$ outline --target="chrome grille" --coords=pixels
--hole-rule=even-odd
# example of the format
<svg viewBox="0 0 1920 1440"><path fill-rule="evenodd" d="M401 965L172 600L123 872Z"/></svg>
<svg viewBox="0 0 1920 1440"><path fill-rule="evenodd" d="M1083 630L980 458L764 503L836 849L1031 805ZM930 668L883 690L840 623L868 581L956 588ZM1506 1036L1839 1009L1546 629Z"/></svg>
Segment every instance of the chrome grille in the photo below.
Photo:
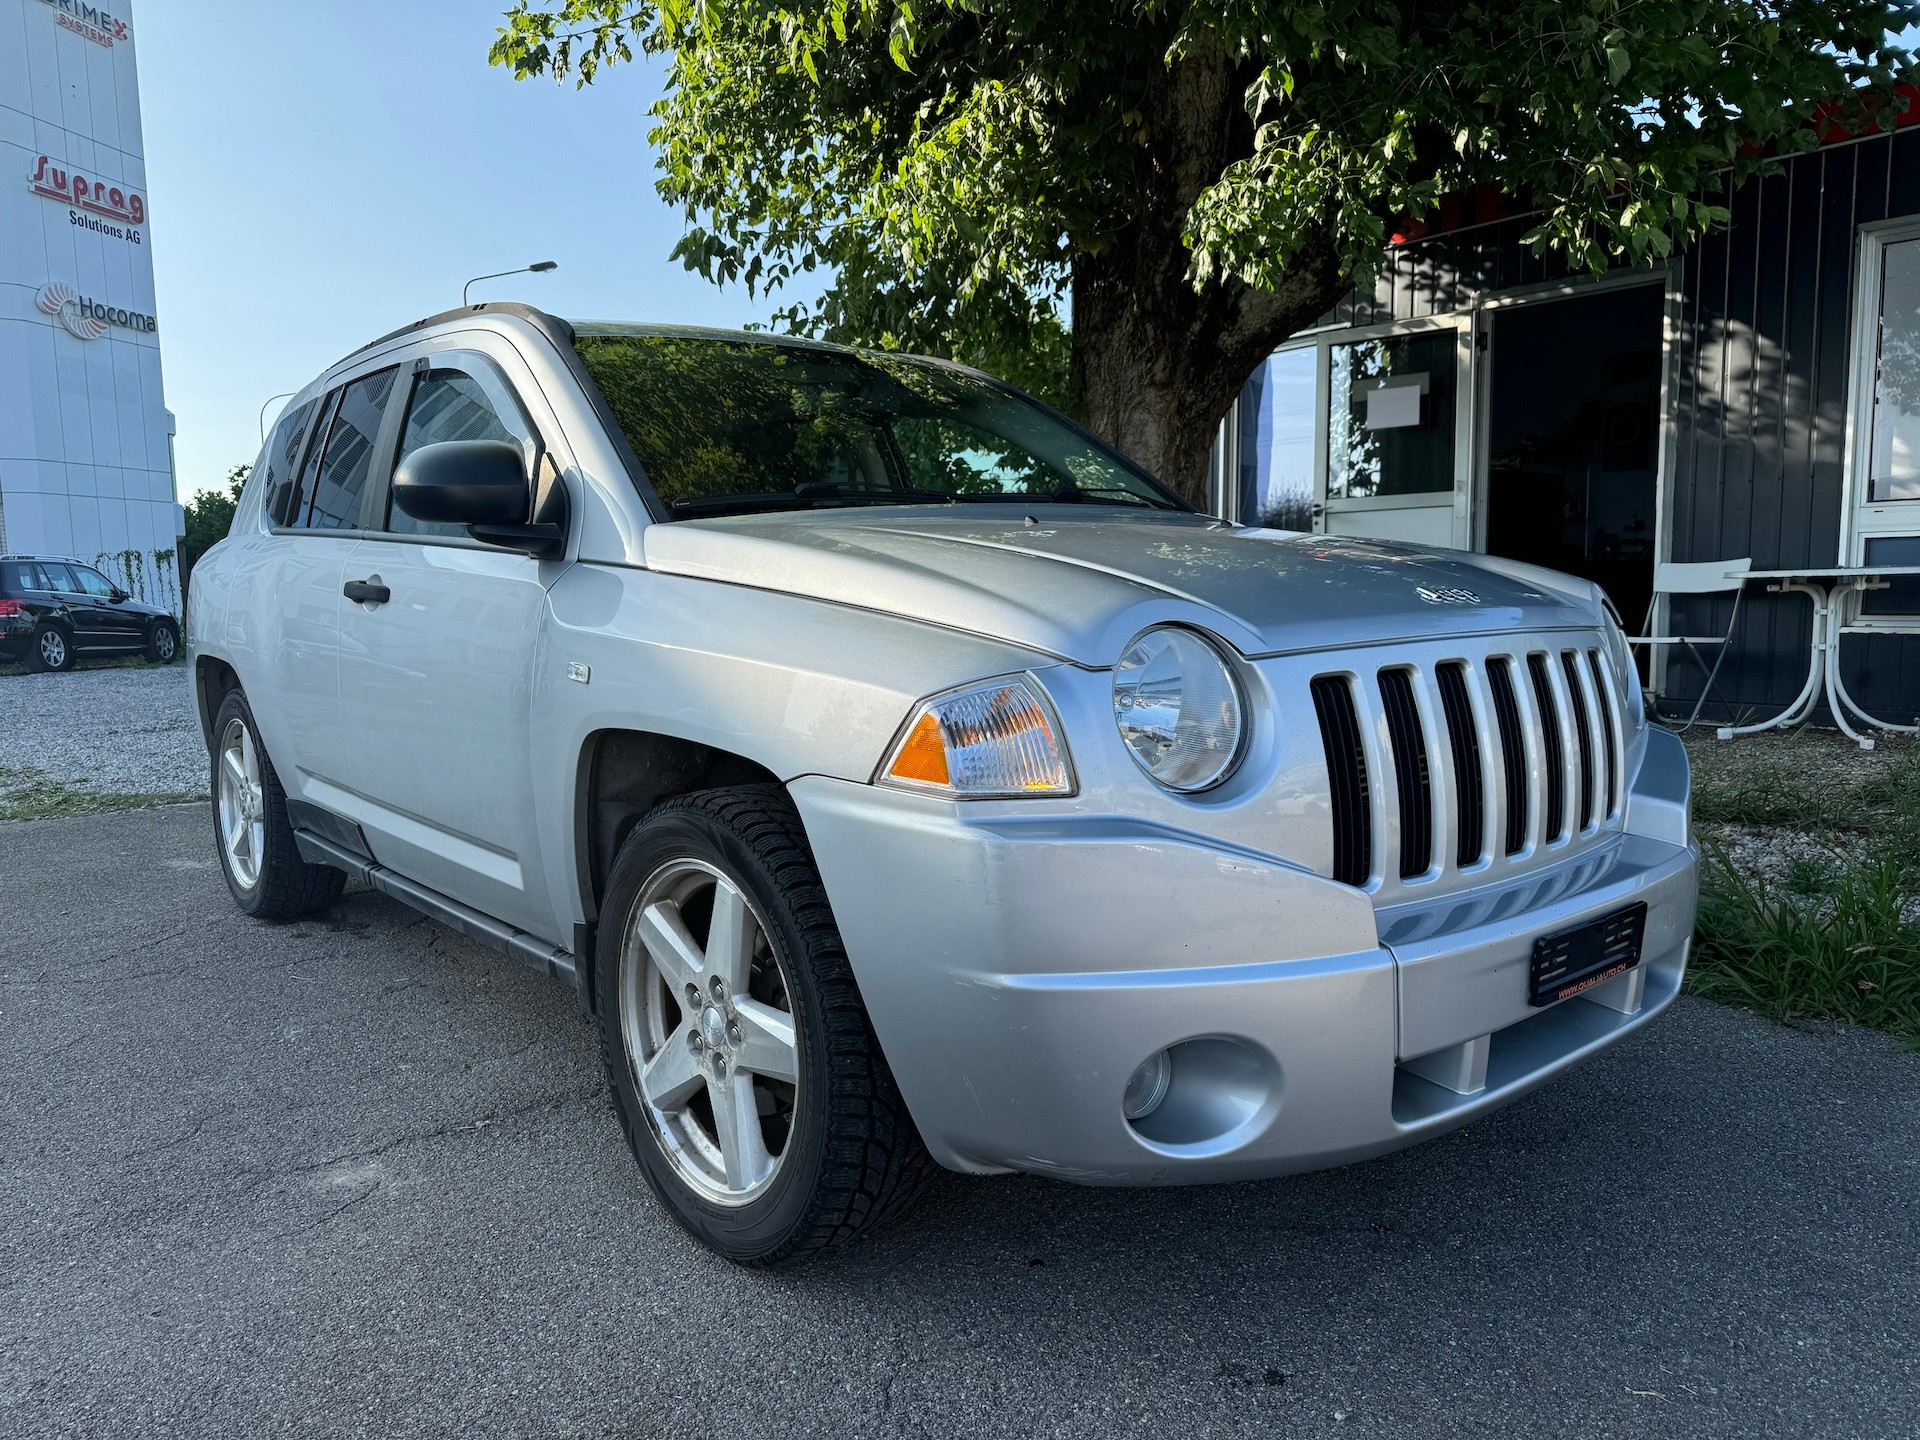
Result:
<svg viewBox="0 0 1920 1440"><path fill-rule="evenodd" d="M1485 653L1413 664L1402 660L1313 675L1311 687L1327 762L1333 830L1330 873L1341 882L1410 896L1425 884L1464 874L1480 879L1598 835L1621 816L1623 746L1614 678L1602 649L1590 643L1567 645L1543 637L1526 643L1497 642Z"/></svg>

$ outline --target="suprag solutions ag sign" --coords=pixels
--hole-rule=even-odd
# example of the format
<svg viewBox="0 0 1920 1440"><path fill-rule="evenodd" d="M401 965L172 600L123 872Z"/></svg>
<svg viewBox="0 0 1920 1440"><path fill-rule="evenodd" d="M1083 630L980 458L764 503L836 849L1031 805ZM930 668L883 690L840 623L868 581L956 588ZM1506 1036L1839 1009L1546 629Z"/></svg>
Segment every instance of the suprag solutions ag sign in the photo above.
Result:
<svg viewBox="0 0 1920 1440"><path fill-rule="evenodd" d="M49 282L36 295L36 305L43 313L56 318L71 334L83 340L94 340L104 337L111 328L122 328L141 333L155 333L158 321L153 315L111 306L80 294L65 282Z"/></svg>

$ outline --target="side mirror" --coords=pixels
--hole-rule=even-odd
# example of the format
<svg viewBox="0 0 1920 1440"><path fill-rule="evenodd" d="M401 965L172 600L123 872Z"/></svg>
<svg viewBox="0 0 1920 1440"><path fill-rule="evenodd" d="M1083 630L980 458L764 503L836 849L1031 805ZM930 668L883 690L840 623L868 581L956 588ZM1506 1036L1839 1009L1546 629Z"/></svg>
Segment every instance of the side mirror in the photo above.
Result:
<svg viewBox="0 0 1920 1440"><path fill-rule="evenodd" d="M567 534L566 492L549 453L541 456L540 484L536 487L528 476L520 448L504 441L449 441L423 447L406 457L393 473L392 488L395 504L416 519L466 525L470 537L487 544L520 551L539 559L558 559L564 554Z"/></svg>
<svg viewBox="0 0 1920 1440"><path fill-rule="evenodd" d="M521 451L514 445L497 440L446 441L422 447L406 457L395 470L392 481L394 503L416 520L477 526L518 526L529 520L531 488Z"/></svg>
<svg viewBox="0 0 1920 1440"><path fill-rule="evenodd" d="M111 597L112 602L118 604L123 603L131 598L130 592L120 589L116 587L112 592Z"/></svg>

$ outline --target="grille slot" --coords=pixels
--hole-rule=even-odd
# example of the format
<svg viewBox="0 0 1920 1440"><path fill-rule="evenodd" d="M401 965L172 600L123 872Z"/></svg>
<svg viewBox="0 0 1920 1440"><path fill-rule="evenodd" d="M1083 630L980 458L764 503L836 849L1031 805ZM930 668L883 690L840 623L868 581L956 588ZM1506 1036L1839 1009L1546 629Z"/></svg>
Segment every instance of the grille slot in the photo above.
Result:
<svg viewBox="0 0 1920 1440"><path fill-rule="evenodd" d="M1425 874L1433 865L1433 798L1426 746L1409 670L1397 668L1379 671L1378 680L1392 754L1398 797L1400 851L1399 874L1403 879Z"/></svg>
<svg viewBox="0 0 1920 1440"><path fill-rule="evenodd" d="M1545 840L1551 842L1560 839L1565 831L1566 811L1565 741L1546 655L1536 651L1527 657L1527 665L1540 721L1546 771Z"/></svg>
<svg viewBox="0 0 1920 1440"><path fill-rule="evenodd" d="M1312 695L1323 738L1329 777L1334 839L1333 878L1348 885L1362 886L1371 878L1373 845L1368 776L1359 720L1350 681L1344 676L1322 675L1310 682Z"/></svg>
<svg viewBox="0 0 1920 1440"><path fill-rule="evenodd" d="M1529 793L1528 772L1517 697L1512 676L1512 660L1501 655L1490 660L1488 670L1495 714L1500 736L1506 812L1505 855L1516 855L1525 848L1529 821Z"/></svg>
<svg viewBox="0 0 1920 1440"><path fill-rule="evenodd" d="M1599 714L1599 729L1602 737L1605 762L1605 791L1601 807L1603 819L1611 819L1616 812L1619 787L1619 767L1618 742L1616 737L1614 707L1605 670L1597 649L1586 652Z"/></svg>
<svg viewBox="0 0 1920 1440"><path fill-rule="evenodd" d="M1596 750L1591 719L1577 664L1577 652L1569 650L1563 652L1561 657L1573 719L1579 762L1579 787L1578 830L1584 830L1593 826L1598 820L1595 810L1596 786Z"/></svg>
<svg viewBox="0 0 1920 1440"><path fill-rule="evenodd" d="M1453 769L1458 828L1456 864L1462 868L1478 863L1485 852L1484 778L1479 742L1463 664L1447 661L1436 668L1436 678L1446 725Z"/></svg>

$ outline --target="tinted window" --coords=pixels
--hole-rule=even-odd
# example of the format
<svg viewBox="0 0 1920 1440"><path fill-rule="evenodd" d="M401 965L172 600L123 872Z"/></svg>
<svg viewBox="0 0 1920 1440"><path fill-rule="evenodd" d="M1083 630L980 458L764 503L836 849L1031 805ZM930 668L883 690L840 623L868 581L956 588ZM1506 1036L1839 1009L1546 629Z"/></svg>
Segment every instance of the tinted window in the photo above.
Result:
<svg viewBox="0 0 1920 1440"><path fill-rule="evenodd" d="M310 528L356 528L360 525L361 499L372 466L373 454L383 415L398 372L392 368L355 381L344 389L321 453L306 522Z"/></svg>
<svg viewBox="0 0 1920 1440"><path fill-rule="evenodd" d="M458 370L438 369L419 375L414 383L396 463L423 446L449 441L496 440L517 444L531 458L532 432L508 396L498 385ZM390 500L386 527L391 533L465 535L465 527L454 523L421 521L411 516Z"/></svg>
<svg viewBox="0 0 1920 1440"><path fill-rule="evenodd" d="M271 487L291 477L311 420L320 401L317 397L291 409L278 421L263 453L262 463L265 468L264 482Z"/></svg>
<svg viewBox="0 0 1920 1440"><path fill-rule="evenodd" d="M115 593L116 587L97 571L85 566L71 566L70 569L81 592L91 596L109 598Z"/></svg>
<svg viewBox="0 0 1920 1440"><path fill-rule="evenodd" d="M36 563L43 580L41 588L45 590L67 593L79 593L79 585L68 565L60 563L42 561Z"/></svg>
<svg viewBox="0 0 1920 1440"><path fill-rule="evenodd" d="M14 594L26 590L38 590L43 588L34 566L26 562L0 562L0 592Z"/></svg>
<svg viewBox="0 0 1920 1440"><path fill-rule="evenodd" d="M674 518L755 510L862 504L934 504L1011 499L1183 508L1171 495L1108 449L1026 398L963 370L887 355L853 353L795 345L643 333L578 335L575 349Z"/></svg>

